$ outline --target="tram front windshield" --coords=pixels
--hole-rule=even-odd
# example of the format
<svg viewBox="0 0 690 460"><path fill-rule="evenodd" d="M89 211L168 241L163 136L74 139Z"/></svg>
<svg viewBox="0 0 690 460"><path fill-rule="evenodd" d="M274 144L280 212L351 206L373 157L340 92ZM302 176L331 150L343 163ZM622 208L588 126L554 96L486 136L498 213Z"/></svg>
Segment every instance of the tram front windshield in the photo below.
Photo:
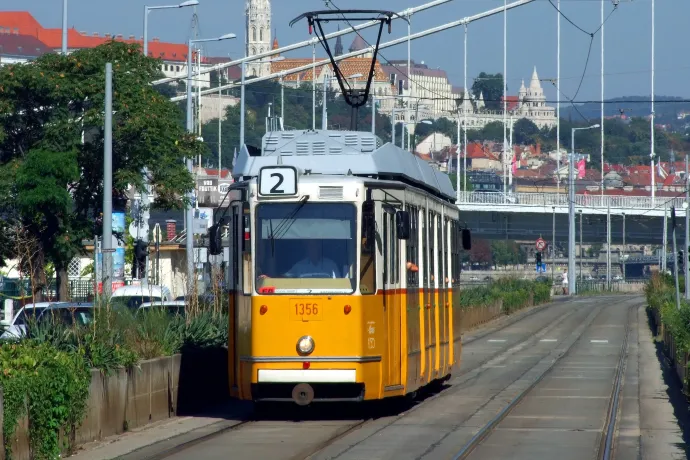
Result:
<svg viewBox="0 0 690 460"><path fill-rule="evenodd" d="M296 203L263 203L257 207L257 232L256 263L257 291L265 292L262 288L270 287L270 293L353 293L356 287L356 208L353 204L339 203L320 203L298 202Z"/></svg>

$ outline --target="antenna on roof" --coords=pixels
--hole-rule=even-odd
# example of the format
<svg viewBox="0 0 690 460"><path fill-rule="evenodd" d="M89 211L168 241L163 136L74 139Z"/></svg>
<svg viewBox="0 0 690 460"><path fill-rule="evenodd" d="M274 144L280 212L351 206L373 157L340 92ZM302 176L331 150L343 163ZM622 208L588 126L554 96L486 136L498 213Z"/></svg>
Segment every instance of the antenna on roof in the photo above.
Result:
<svg viewBox="0 0 690 460"><path fill-rule="evenodd" d="M291 27L303 18L307 18L309 34L315 33L328 55L332 65L339 85L346 103L352 107L351 118L351 130L357 131L357 116L359 107L364 106L368 100L372 80L374 75L375 67L379 46L384 24L388 25L388 33L391 33L392 16L400 16L392 11L376 10L342 10L336 11L324 10L305 13L290 21ZM373 55L365 89L352 88L335 60L325 36L321 23L332 21L340 22L361 21L379 21L380 25L376 43L373 47Z"/></svg>

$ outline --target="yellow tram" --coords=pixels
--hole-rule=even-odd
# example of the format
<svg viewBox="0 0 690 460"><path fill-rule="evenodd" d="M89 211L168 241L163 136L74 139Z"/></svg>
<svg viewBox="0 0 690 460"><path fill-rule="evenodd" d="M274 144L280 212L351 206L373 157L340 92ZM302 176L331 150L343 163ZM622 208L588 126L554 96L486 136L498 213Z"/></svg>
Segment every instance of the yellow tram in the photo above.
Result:
<svg viewBox="0 0 690 460"><path fill-rule="evenodd" d="M294 401L301 405L324 401L359 401L406 395L431 382L448 378L461 362L460 314L452 300L459 292L460 248L469 246L469 231L461 228L454 192L448 176L432 168L427 162L389 143L383 145L377 136L363 131L270 131L263 137L261 150L243 145L233 171L235 181L225 201L231 253L227 276L230 288L229 377L231 395L241 399L259 401Z"/></svg>

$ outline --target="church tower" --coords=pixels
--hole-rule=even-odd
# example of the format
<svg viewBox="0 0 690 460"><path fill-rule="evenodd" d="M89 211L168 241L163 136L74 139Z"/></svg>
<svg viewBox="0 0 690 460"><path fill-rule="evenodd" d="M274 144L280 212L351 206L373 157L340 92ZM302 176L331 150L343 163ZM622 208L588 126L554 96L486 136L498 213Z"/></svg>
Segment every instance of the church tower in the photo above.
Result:
<svg viewBox="0 0 690 460"><path fill-rule="evenodd" d="M271 50L271 7L270 0L246 0L246 56L253 56ZM255 61L247 64L246 68L247 76L262 76L270 74L270 63L266 62Z"/></svg>

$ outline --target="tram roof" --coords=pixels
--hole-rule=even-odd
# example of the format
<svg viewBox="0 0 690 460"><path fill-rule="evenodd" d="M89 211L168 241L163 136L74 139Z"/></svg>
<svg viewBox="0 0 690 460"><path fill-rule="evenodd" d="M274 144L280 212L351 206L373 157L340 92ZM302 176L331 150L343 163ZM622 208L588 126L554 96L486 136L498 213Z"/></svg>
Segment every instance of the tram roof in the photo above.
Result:
<svg viewBox="0 0 690 460"><path fill-rule="evenodd" d="M234 164L233 178L237 181L258 177L261 167L280 164L294 166L302 173L342 176L349 175L398 180L419 187L451 201L455 200L456 195L449 177L431 166L428 162L390 143L384 143L378 136L367 132L320 130L269 131L263 136L261 149L251 146L243 145Z"/></svg>

